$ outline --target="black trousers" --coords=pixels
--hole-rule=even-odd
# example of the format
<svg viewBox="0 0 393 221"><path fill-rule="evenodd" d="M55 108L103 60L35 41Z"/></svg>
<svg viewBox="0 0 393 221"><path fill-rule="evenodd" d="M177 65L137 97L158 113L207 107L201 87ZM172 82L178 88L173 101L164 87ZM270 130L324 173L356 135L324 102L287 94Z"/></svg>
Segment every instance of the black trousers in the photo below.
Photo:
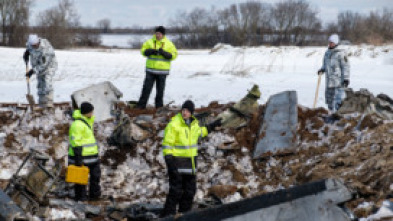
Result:
<svg viewBox="0 0 393 221"><path fill-rule="evenodd" d="M98 162L96 163L84 166L88 166L89 170L89 176L90 174L89 181L89 198L93 199L94 198L100 197L101 193L100 180L101 174L100 163ZM84 201L88 199L87 196L86 186L84 185L79 185L75 184L74 187L75 195L75 199L76 201L81 200L79 201Z"/></svg>
<svg viewBox="0 0 393 221"><path fill-rule="evenodd" d="M141 95L137 105L138 108L146 108L147 103L153 87L154 83L156 83L156 92L155 103L155 107L158 108L163 106L163 99L165 87L165 84L167 75L163 74L154 74L150 72L146 72L146 75L144 81Z"/></svg>
<svg viewBox="0 0 393 221"><path fill-rule="evenodd" d="M177 169L170 166L167 161L168 174L169 176L169 192L167 196L163 211L161 215L162 217L165 216L172 215L176 214L176 208L179 204L179 212L183 213L188 211L192 209L193 199L196 193L196 176L187 174L180 174Z"/></svg>

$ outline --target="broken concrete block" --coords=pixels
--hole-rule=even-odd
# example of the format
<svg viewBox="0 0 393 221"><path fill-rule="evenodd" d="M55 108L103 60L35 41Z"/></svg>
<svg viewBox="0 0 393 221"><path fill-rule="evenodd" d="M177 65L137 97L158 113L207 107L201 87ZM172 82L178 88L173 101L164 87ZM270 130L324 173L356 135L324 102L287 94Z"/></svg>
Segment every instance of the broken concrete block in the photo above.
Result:
<svg viewBox="0 0 393 221"><path fill-rule="evenodd" d="M79 108L81 104L86 101L92 103L94 107L94 111L95 119L97 122L106 120L112 118L111 111L113 108L114 103L119 101L119 98L123 96L122 92L120 92L111 82L107 81L101 83L92 85L88 87L74 92L71 96L74 108Z"/></svg>
<svg viewBox="0 0 393 221"><path fill-rule="evenodd" d="M258 104L257 100L259 99L261 94L259 90L258 85L254 85L252 89L248 92L246 96L242 98L242 99L227 110L217 116L217 119L220 118L222 119L222 127L227 128L237 128L245 126L248 122L252 115L258 111Z"/></svg>
<svg viewBox="0 0 393 221"><path fill-rule="evenodd" d="M261 157L265 153L275 154L277 151L283 152L291 152L295 148L297 124L298 123L297 100L297 95L296 91L287 91L271 96L267 102L266 109L261 126L260 125L259 140L255 147L253 159Z"/></svg>
<svg viewBox="0 0 393 221"><path fill-rule="evenodd" d="M169 217L160 220L170 221L168 220L186 221L209 220L242 221L252 221L256 220L271 221L316 221L329 221L333 220L338 221L351 221L351 219L345 211L336 205L346 202L352 198L352 193L341 181L334 179L326 179L278 191L231 203L202 210L189 212L184 214L180 217Z"/></svg>

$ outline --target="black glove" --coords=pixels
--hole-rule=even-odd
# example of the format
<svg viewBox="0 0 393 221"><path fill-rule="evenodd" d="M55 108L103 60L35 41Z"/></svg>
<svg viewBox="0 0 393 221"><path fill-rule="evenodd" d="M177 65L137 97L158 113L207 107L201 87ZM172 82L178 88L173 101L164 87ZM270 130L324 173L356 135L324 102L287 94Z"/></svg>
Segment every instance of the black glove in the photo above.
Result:
<svg viewBox="0 0 393 221"><path fill-rule="evenodd" d="M31 77L34 73L34 71L35 70L31 69L26 73L26 77L28 78L32 78Z"/></svg>
<svg viewBox="0 0 393 221"><path fill-rule="evenodd" d="M344 80L343 82L343 86L346 87L348 87L349 83L350 83L349 80Z"/></svg>
<svg viewBox="0 0 393 221"><path fill-rule="evenodd" d="M209 133L214 130L218 127L220 127L222 124L222 119L220 118L207 125L207 129Z"/></svg>
<svg viewBox="0 0 393 221"><path fill-rule="evenodd" d="M167 52L161 48L158 50L158 54L162 55L165 59L171 59L172 58L172 54L168 52Z"/></svg>
<svg viewBox="0 0 393 221"><path fill-rule="evenodd" d="M83 161L82 156L82 147L75 147L73 148L75 159L75 165L78 166L82 166Z"/></svg>
<svg viewBox="0 0 393 221"><path fill-rule="evenodd" d="M28 63L29 59L30 53L28 49L27 48L23 55L23 58L26 64Z"/></svg>
<svg viewBox="0 0 393 221"><path fill-rule="evenodd" d="M317 73L318 75L322 75L325 71L324 69L319 69Z"/></svg>
<svg viewBox="0 0 393 221"><path fill-rule="evenodd" d="M157 50L153 49L146 49L144 53L146 57L147 56L156 55L158 54Z"/></svg>

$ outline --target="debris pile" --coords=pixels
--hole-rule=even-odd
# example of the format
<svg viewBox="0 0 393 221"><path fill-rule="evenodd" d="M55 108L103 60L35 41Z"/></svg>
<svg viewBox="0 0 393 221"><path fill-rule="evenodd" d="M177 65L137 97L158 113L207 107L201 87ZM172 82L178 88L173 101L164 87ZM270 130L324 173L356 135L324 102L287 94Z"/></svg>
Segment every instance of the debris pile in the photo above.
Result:
<svg viewBox="0 0 393 221"><path fill-rule="evenodd" d="M257 141L265 109L265 105L259 105L252 114L245 116L245 124L239 127L223 127L202 140L200 145L198 187L195 201L201 204L212 195L219 198L224 204L270 192L328 178L342 179L343 183L356 192L354 198L345 204L359 217L367 217L376 212L386 198L392 193L393 171L393 121L374 114L353 112L342 114L336 122L327 124L324 120L328 115L324 108L314 109L298 106L298 119L294 151L284 154L270 155L253 160L253 151ZM102 162L102 173L101 184L104 198L93 205L105 207L111 204L108 199L111 195L118 204L128 205L139 203L159 204L164 202L168 187L165 163L161 151L161 144L164 128L171 118L181 109L177 106L168 106L158 110L152 109L141 110L130 108L127 103L119 103L117 107L123 111L115 121L111 120L98 122L94 128L99 145ZM71 105L67 103L55 104L55 110L50 112L44 111L32 112L25 107L15 104L0 104L0 169L0 186L4 189L10 179L32 147L46 153L54 160L64 161L67 155L68 145L68 127L71 121L70 113ZM209 106L196 109L196 115L205 123L210 122L229 109L233 104L220 104L213 101ZM52 203L46 217L85 219L85 213L75 212L59 203ZM73 190L66 184L49 193L49 198L69 201ZM130 140L120 144L107 139L115 134L119 137L121 133L113 133L123 124L127 124ZM108 215L102 212L98 216L104 217ZM50 159L47 165L55 165Z"/></svg>

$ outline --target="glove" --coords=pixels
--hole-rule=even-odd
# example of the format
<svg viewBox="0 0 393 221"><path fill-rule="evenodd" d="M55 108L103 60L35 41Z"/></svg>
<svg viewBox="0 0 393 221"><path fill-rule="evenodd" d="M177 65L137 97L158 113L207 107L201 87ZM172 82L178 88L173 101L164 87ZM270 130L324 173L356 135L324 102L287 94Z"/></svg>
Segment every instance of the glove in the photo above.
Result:
<svg viewBox="0 0 393 221"><path fill-rule="evenodd" d="M156 55L158 54L157 50L153 49L146 49L144 53L146 57L147 56Z"/></svg>
<svg viewBox="0 0 393 221"><path fill-rule="evenodd" d="M23 58L26 64L28 63L30 54L29 50L26 49L26 50L23 55Z"/></svg>
<svg viewBox="0 0 393 221"><path fill-rule="evenodd" d="M218 127L220 127L222 124L222 119L220 118L214 121L208 125L207 124L207 129L209 133L214 130Z"/></svg>
<svg viewBox="0 0 393 221"><path fill-rule="evenodd" d="M158 50L158 54L162 55L165 59L171 59L172 58L172 54L168 52L167 52L161 48Z"/></svg>
<svg viewBox="0 0 393 221"><path fill-rule="evenodd" d="M82 147L75 147L73 148L75 159L75 165L78 166L82 166L82 161L83 163L82 156Z"/></svg>
<svg viewBox="0 0 393 221"><path fill-rule="evenodd" d="M33 69L30 69L26 74L26 78L31 78L31 76L35 73Z"/></svg>
<svg viewBox="0 0 393 221"><path fill-rule="evenodd" d="M322 75L325 71L324 69L319 69L317 73L318 75Z"/></svg>
<svg viewBox="0 0 393 221"><path fill-rule="evenodd" d="M350 83L349 80L344 80L343 82L343 86L346 87L348 87L349 83Z"/></svg>

